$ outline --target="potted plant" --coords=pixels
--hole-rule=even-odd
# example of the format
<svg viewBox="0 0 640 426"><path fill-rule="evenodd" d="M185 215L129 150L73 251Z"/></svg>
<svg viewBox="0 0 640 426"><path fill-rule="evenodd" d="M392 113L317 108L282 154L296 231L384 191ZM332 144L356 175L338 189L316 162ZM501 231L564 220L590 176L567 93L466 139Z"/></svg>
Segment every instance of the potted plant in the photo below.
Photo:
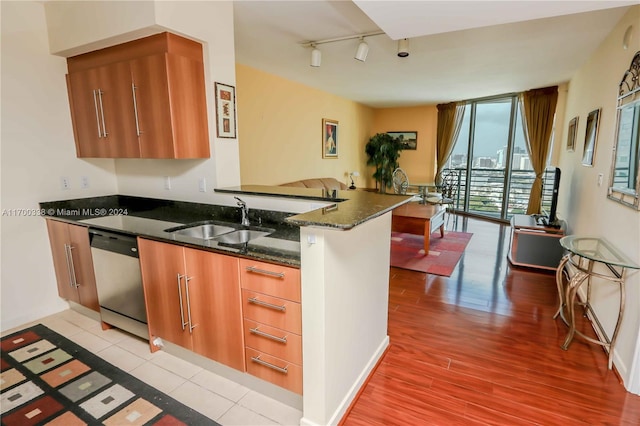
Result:
<svg viewBox="0 0 640 426"><path fill-rule="evenodd" d="M367 165L376 167L373 177L376 181L380 183L379 191L385 194L387 186L392 186L392 176L395 169L399 166L398 161L403 146L388 134L384 133L379 133L370 138L365 147L365 151L368 157Z"/></svg>

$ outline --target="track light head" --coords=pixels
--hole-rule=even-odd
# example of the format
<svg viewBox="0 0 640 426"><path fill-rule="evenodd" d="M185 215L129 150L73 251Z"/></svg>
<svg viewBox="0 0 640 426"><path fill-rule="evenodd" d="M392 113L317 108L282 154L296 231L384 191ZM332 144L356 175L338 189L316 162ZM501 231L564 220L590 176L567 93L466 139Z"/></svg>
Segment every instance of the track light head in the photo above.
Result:
<svg viewBox="0 0 640 426"><path fill-rule="evenodd" d="M320 67L321 63L321 51L314 45L310 45L313 49L311 53L311 57L310 66L313 67Z"/></svg>
<svg viewBox="0 0 640 426"><path fill-rule="evenodd" d="M368 44L364 41L364 38L361 38L361 40L358 46L354 57L355 59L360 61L365 62L368 54L369 48Z"/></svg>
<svg viewBox="0 0 640 426"><path fill-rule="evenodd" d="M409 55L409 39L406 38L398 40L398 49L397 56L402 58L410 56Z"/></svg>

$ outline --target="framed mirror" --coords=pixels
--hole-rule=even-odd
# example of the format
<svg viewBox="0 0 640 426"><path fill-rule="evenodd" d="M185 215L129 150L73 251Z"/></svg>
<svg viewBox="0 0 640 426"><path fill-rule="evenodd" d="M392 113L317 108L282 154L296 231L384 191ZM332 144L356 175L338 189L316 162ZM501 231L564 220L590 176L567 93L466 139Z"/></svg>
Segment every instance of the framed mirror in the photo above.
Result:
<svg viewBox="0 0 640 426"><path fill-rule="evenodd" d="M608 198L609 198L640 211L640 176L638 172L640 159L640 51L635 54L630 66L624 75L619 86L617 106L616 133L610 177L610 185L608 189Z"/></svg>

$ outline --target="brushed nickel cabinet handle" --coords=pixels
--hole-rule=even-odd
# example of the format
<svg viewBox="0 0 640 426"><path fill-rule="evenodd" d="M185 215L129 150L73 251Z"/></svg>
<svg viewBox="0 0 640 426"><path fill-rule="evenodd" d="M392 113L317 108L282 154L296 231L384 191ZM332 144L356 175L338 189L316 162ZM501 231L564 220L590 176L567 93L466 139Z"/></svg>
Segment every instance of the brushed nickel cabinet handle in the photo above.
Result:
<svg viewBox="0 0 640 426"><path fill-rule="evenodd" d="M189 289L189 281L194 278L193 277L189 277L185 275L185 287L186 291L187 311L187 316L189 327L189 332L192 333L192 330L198 325L193 325L192 322L191 308L190 304Z"/></svg>
<svg viewBox="0 0 640 426"><path fill-rule="evenodd" d="M286 344L287 342L287 336L281 337L266 333L260 330L259 331L259 327L254 327L256 328L250 328L250 333L260 336L264 337L277 342Z"/></svg>
<svg viewBox="0 0 640 426"><path fill-rule="evenodd" d="M107 129L106 129L104 113L103 101L102 97L103 91L99 89L97 91L99 101L101 118L102 122L102 127L103 137L107 138L108 134Z"/></svg>
<svg viewBox="0 0 640 426"><path fill-rule="evenodd" d="M95 111L96 121L98 134L98 138L102 138L102 134L100 124L100 120L98 108L98 103L96 90L94 88L93 92L93 95Z"/></svg>
<svg viewBox="0 0 640 426"><path fill-rule="evenodd" d="M74 284L71 270L70 257L69 245L65 243L64 245L65 257L67 268L68 275L69 279L69 286L74 289Z"/></svg>
<svg viewBox="0 0 640 426"><path fill-rule="evenodd" d="M69 259L70 267L70 273L72 280L72 287L77 288L81 285L77 282L77 278L75 272L75 268L73 260L73 256L72 251L74 248L70 243L68 246Z"/></svg>
<svg viewBox="0 0 640 426"><path fill-rule="evenodd" d="M248 297L248 302L254 304L278 311L285 312L286 310L286 305L277 305L262 301L254 297L250 297L249 299Z"/></svg>
<svg viewBox="0 0 640 426"><path fill-rule="evenodd" d="M251 357L252 361L259 364L277 371L284 374L288 374L288 365L284 367L282 367L272 364L261 359L259 354L257 357Z"/></svg>
<svg viewBox="0 0 640 426"><path fill-rule="evenodd" d="M138 113L137 104L136 92L137 86L136 88L135 83L132 83L132 93L133 99L134 115L135 119L136 129L137 136L140 136L142 132L140 129Z"/></svg>
<svg viewBox="0 0 640 426"><path fill-rule="evenodd" d="M280 273L261 269L251 266L249 266L244 269L249 272L265 275L278 278L283 278L285 277L285 273L280 272Z"/></svg>
<svg viewBox="0 0 640 426"><path fill-rule="evenodd" d="M177 281L179 300L180 308L181 326L183 330L185 330L185 326L189 323L184 321L184 317L183 302L181 286L181 280L184 276L179 273L177 275Z"/></svg>

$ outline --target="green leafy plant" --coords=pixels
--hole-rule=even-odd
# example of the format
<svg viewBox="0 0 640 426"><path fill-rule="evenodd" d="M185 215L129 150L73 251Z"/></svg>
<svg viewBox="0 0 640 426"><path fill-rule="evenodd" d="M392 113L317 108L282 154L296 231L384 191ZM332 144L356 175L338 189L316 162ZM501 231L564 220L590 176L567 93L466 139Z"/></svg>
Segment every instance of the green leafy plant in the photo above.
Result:
<svg viewBox="0 0 640 426"><path fill-rule="evenodd" d="M393 185L392 179L393 171L399 166L398 162L403 146L388 134L384 133L379 133L370 138L365 147L365 151L368 157L367 165L376 167L376 169L372 177L380 184L379 190L383 193L386 192L386 188Z"/></svg>

